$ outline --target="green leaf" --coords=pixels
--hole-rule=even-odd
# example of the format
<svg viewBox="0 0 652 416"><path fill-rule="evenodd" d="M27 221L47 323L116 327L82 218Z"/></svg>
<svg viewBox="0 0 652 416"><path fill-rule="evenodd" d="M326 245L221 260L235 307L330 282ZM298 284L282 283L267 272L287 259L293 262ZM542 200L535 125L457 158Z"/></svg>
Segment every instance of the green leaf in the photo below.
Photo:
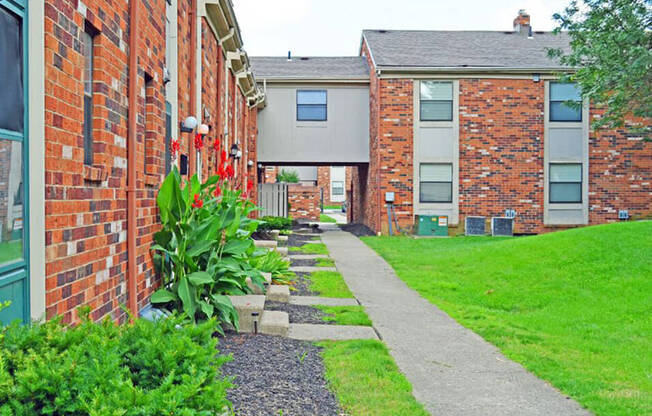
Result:
<svg viewBox="0 0 652 416"><path fill-rule="evenodd" d="M253 241L248 239L243 240L231 239L233 240L228 240L224 247L223 252L237 256L242 254L246 252L249 247L253 244Z"/></svg>
<svg viewBox="0 0 652 416"><path fill-rule="evenodd" d="M165 289L160 289L152 294L150 298L150 302L154 304L167 303L173 301L177 301L178 297L173 293Z"/></svg>
<svg viewBox="0 0 652 416"><path fill-rule="evenodd" d="M187 278L194 286L198 286L207 284L214 283L214 279L209 273L202 271L198 271L188 275Z"/></svg>
<svg viewBox="0 0 652 416"><path fill-rule="evenodd" d="M196 244L186 251L186 255L192 257L196 257L210 250L215 243L214 241L201 241Z"/></svg>
<svg viewBox="0 0 652 416"><path fill-rule="evenodd" d="M214 306L202 300L202 301L199 302L200 307L203 313L209 318L213 317L214 310Z"/></svg>
<svg viewBox="0 0 652 416"><path fill-rule="evenodd" d="M196 306L195 293L191 290L189 286L189 282L187 278L182 278L178 288L179 296L181 299L183 304L183 308L187 315L194 321L195 317Z"/></svg>

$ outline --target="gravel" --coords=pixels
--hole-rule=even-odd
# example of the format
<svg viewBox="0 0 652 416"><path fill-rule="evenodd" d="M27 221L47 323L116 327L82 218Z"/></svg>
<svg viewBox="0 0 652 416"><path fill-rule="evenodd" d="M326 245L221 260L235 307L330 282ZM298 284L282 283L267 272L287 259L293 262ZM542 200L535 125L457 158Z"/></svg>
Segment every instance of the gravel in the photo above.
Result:
<svg viewBox="0 0 652 416"><path fill-rule="evenodd" d="M366 236L375 236L376 234L368 227L362 224L357 224L344 224L340 226L343 231L349 232L357 237Z"/></svg>
<svg viewBox="0 0 652 416"><path fill-rule="evenodd" d="M304 266L313 267L317 265L317 260L315 259L291 259L291 266L304 267Z"/></svg>
<svg viewBox="0 0 652 416"><path fill-rule="evenodd" d="M277 302L265 301L265 310L283 311L288 313L290 323L317 324L335 324L331 321L324 321L322 318L330 315L318 309L307 305L299 305Z"/></svg>
<svg viewBox="0 0 652 416"><path fill-rule="evenodd" d="M299 247L304 245L307 244L307 241L313 240L314 235L305 235L291 234L288 239L287 244L289 246Z"/></svg>
<svg viewBox="0 0 652 416"><path fill-rule="evenodd" d="M310 288L311 281L305 276L310 274L309 273L303 272L296 272L296 278L294 282L293 286L295 290L291 290L291 296L319 296L318 292L311 291Z"/></svg>
<svg viewBox="0 0 652 416"><path fill-rule="evenodd" d="M233 382L237 387L227 393L228 399L233 403L236 416L305 416L309 415L336 416L340 413L336 398L328 389L324 376L324 367L318 347L308 342L273 336L261 335L228 333L225 337L220 338L219 349L222 354L232 354L234 360L221 366L224 374L235 378Z"/></svg>

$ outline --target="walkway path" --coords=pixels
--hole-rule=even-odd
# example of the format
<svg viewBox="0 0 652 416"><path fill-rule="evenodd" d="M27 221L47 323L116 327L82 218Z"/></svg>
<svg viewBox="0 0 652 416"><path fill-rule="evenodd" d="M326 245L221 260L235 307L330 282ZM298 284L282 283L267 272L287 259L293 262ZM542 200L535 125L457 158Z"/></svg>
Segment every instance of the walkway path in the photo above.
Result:
<svg viewBox="0 0 652 416"><path fill-rule="evenodd" d="M322 235L322 239L352 292L364 307L401 370L412 384L415 398L424 404L430 413L438 416L455 415L501 415L589 415L579 405L501 354L498 349L458 323L405 285L383 259L350 233L330 229Z"/></svg>

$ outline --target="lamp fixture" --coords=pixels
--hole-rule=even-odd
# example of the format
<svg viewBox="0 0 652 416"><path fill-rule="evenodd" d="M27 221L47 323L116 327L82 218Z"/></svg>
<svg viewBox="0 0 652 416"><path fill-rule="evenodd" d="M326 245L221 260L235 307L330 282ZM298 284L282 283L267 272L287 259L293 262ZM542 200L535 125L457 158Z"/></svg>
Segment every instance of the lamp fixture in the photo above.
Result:
<svg viewBox="0 0 652 416"><path fill-rule="evenodd" d="M233 144L230 149L230 151L229 153L232 158L236 159L238 158L238 154L239 152L241 156L241 152L240 152L238 147L237 144Z"/></svg>
<svg viewBox="0 0 652 416"><path fill-rule="evenodd" d="M204 124L200 124L198 128L197 129L197 133L202 135L204 136L208 134L210 129L210 128L208 125Z"/></svg>
<svg viewBox="0 0 652 416"><path fill-rule="evenodd" d="M192 116L188 116L180 125L180 131L183 133L190 133L194 131L198 124L198 122L196 118Z"/></svg>

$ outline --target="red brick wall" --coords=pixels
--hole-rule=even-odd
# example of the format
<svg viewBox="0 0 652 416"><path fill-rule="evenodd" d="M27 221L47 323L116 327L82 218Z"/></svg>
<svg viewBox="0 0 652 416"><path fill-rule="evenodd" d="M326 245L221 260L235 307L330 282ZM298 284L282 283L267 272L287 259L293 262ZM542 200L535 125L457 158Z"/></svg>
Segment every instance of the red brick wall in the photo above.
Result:
<svg viewBox="0 0 652 416"><path fill-rule="evenodd" d="M46 316L62 315L65 322L74 324L78 319L75 309L82 304L90 306L94 320L109 316L118 322L126 318L120 307L128 303L127 284L127 152L129 11L127 2L118 3L108 0L87 0L84 7L76 0L45 0L45 50L46 230ZM165 0L139 0L139 35L137 117L137 210L136 214L137 272L137 304L142 309L159 283L153 269L150 250L153 234L159 229L155 197L164 172L165 130L164 118L165 104L162 70L165 64ZM223 114L224 77L218 74L225 61L213 33L204 22L198 30L202 31L202 100L212 117L204 121L213 127L201 155L205 174L209 174L214 167L213 141L223 130L220 125ZM90 167L83 164L83 59L80 42L86 20L100 32L95 38L93 123L94 165ZM178 38L179 120L192 114L190 102L190 38L190 0L178 0ZM246 183L247 173L255 181L255 170L245 170L249 158L255 161L256 109L247 110L246 101L231 76L229 98L233 102L236 96L241 109L239 119L241 124L240 143L248 142L240 162L238 184ZM174 125L172 135L182 141L181 151L187 154L192 144L192 134L180 134ZM235 122L232 104L230 108L232 127ZM231 132L229 146L235 140Z"/></svg>
<svg viewBox="0 0 652 416"><path fill-rule="evenodd" d="M320 216L319 193L320 195L319 188L315 186L290 185L288 188L288 199L290 206L289 214L292 219L304 219L314 221L318 221Z"/></svg>
<svg viewBox="0 0 652 416"><path fill-rule="evenodd" d="M323 199L325 204L331 204L330 196L331 190L330 182L331 178L330 171L331 171L330 166L320 166L316 169L318 170L317 175L317 185L323 192Z"/></svg>

